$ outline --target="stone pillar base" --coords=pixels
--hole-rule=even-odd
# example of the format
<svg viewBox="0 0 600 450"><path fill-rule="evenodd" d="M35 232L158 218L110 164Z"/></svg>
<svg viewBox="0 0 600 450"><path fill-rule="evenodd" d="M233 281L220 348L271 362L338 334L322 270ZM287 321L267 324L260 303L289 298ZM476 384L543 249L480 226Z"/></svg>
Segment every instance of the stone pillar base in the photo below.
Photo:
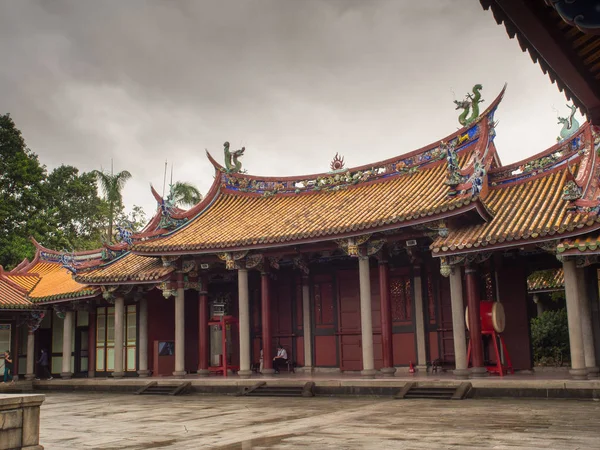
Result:
<svg viewBox="0 0 600 450"><path fill-rule="evenodd" d="M121 371L122 372L113 372L112 375L113 378L123 378L125 374L125 373Z"/></svg>
<svg viewBox="0 0 600 450"><path fill-rule="evenodd" d="M415 368L416 369L418 373L427 373L427 365L416 365Z"/></svg>
<svg viewBox="0 0 600 450"><path fill-rule="evenodd" d="M470 374L471 378L480 378L489 376L489 374L486 368L484 367L474 367L470 369Z"/></svg>
<svg viewBox="0 0 600 450"><path fill-rule="evenodd" d="M384 377L393 377L396 371L396 368L392 367L383 367L385 368L381 368L380 371Z"/></svg>
<svg viewBox="0 0 600 450"><path fill-rule="evenodd" d="M199 369L197 372L198 375L204 377L208 377L210 373L211 372L207 369Z"/></svg>
<svg viewBox="0 0 600 450"><path fill-rule="evenodd" d="M148 377L150 375L150 371L148 370L139 370L137 372L140 378L141 377Z"/></svg>
<svg viewBox="0 0 600 450"><path fill-rule="evenodd" d="M594 379L599 377L600 373L599 374L600 370L598 367L590 367L586 368L589 380L590 379Z"/></svg>
<svg viewBox="0 0 600 450"><path fill-rule="evenodd" d="M24 378L29 381L33 380L35 378L35 374L25 374Z"/></svg>
<svg viewBox="0 0 600 450"><path fill-rule="evenodd" d="M361 376L367 378L374 378L377 372L375 369L367 369L361 371Z"/></svg>
<svg viewBox="0 0 600 450"><path fill-rule="evenodd" d="M275 370L271 368L272 369L267 369L263 368L261 371L261 374L266 375L274 374L275 372Z"/></svg>
<svg viewBox="0 0 600 450"><path fill-rule="evenodd" d="M88 371L87 377L90 378L95 378L95 371Z"/></svg>
<svg viewBox="0 0 600 450"><path fill-rule="evenodd" d="M173 376L185 376L187 372L185 371L174 371L173 374Z"/></svg>
<svg viewBox="0 0 600 450"><path fill-rule="evenodd" d="M570 368L569 373L573 379L578 380L583 380L587 379L588 375L588 372L586 368L582 368L580 369L571 369Z"/></svg>
<svg viewBox="0 0 600 450"><path fill-rule="evenodd" d="M73 373L71 372L61 372L60 376L61 376L62 379L71 379L73 375Z"/></svg>
<svg viewBox="0 0 600 450"><path fill-rule="evenodd" d="M301 371L304 373L311 374L315 372L315 368L311 366L306 366L299 368L296 370Z"/></svg>
<svg viewBox="0 0 600 450"><path fill-rule="evenodd" d="M240 378L249 378L251 377L253 372L250 370L239 370L237 373Z"/></svg>
<svg viewBox="0 0 600 450"><path fill-rule="evenodd" d="M471 373L469 369L455 369L453 372L454 377L460 379L468 379L470 374Z"/></svg>

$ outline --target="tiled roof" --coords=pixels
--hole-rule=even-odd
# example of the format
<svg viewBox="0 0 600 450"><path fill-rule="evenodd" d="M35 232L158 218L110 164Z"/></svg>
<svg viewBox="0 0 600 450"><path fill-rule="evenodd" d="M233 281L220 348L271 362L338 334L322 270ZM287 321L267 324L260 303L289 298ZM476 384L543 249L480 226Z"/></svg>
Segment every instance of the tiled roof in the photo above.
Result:
<svg viewBox="0 0 600 450"><path fill-rule="evenodd" d="M557 253L566 253L570 254L583 252L584 253L600 253L600 235L595 234L593 235L579 237L572 239L567 239L557 245Z"/></svg>
<svg viewBox="0 0 600 450"><path fill-rule="evenodd" d="M38 282L40 278L37 274L29 273L17 273L16 274L14 270L6 274L6 277L10 280L24 289L29 292Z"/></svg>
<svg viewBox="0 0 600 450"><path fill-rule="evenodd" d="M527 280L528 291L531 293L547 291L555 291L564 289L564 274L563 269L559 268L559 269L544 270L535 272L530 275Z"/></svg>
<svg viewBox="0 0 600 450"><path fill-rule="evenodd" d="M413 174L356 186L345 190L270 197L251 195L230 191L220 193L208 209L187 226L164 238L134 244L133 251L148 252L215 249L224 249L265 244L287 243L295 241L334 237L345 233L370 230L392 225L400 228L403 222L413 223L422 219L435 220L435 215L448 214L455 210L469 206L473 201L469 198L448 198L448 188L444 183L446 176L445 164L438 163Z"/></svg>
<svg viewBox="0 0 600 450"><path fill-rule="evenodd" d="M490 188L484 204L495 214L487 223L472 224L449 230L448 236L437 238L431 246L434 255L441 256L445 254L470 252L492 247L518 246L529 240L548 240L583 233L600 227L600 219L598 215L600 171L600 162L595 147L597 137L592 134L591 127L585 125L580 132L569 140L523 162L496 169L490 173ZM569 199L566 194L575 185L576 196Z"/></svg>
<svg viewBox="0 0 600 450"><path fill-rule="evenodd" d="M564 168L520 184L512 184L505 187L490 189L486 203L496 213L493 219L486 223L470 225L449 232L447 237L437 239L431 246L434 253L451 252L472 249L480 249L497 244L519 243L517 241L562 234L593 225L600 220L595 215L588 213L571 213L567 211L568 201L562 199L563 190L567 179L568 168Z"/></svg>
<svg viewBox="0 0 600 450"><path fill-rule="evenodd" d="M487 180L480 191L475 189L476 177L483 176L475 173L475 169L484 166L488 170L498 163L494 145L494 113L504 93L503 89L500 94L476 121L441 140L415 151L370 165L312 175L278 178L255 176L228 171L208 155L216 170L215 180L209 193L202 202L184 213L173 213L170 218L182 221L178 228L159 237L148 236L134 240L132 251L140 255L220 252L330 240L362 234L401 228L442 219L469 211L474 211L486 220L490 213L481 200L487 193ZM447 163L451 153L455 165L453 183L449 182Z"/></svg>
<svg viewBox="0 0 600 450"><path fill-rule="evenodd" d="M32 306L32 303L26 299L27 290L7 278L6 273L5 273L0 266L0 309L26 309Z"/></svg>
<svg viewBox="0 0 600 450"><path fill-rule="evenodd" d="M175 269L171 266L165 267L160 258L147 257L136 255L131 253L127 253L122 256L107 263L103 263L95 268L91 268L81 272L78 271L74 279L79 282L89 284L93 284L133 282L145 283L150 282L161 281Z"/></svg>
<svg viewBox="0 0 600 450"><path fill-rule="evenodd" d="M28 294L29 299L35 303L45 302L55 300L73 298L91 297L97 294L97 288L90 287L79 283L74 280L71 272L58 263L41 261L27 269L32 273L38 273L40 276L40 280Z"/></svg>

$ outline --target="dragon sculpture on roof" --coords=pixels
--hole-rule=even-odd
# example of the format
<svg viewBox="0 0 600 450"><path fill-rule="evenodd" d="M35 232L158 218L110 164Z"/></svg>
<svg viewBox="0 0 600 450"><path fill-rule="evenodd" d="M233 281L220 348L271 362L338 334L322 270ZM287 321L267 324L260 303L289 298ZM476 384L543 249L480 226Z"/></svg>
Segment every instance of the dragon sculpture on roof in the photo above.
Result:
<svg viewBox="0 0 600 450"><path fill-rule="evenodd" d="M569 105L565 105L571 110L571 114L567 117L558 117L558 124L562 124L563 126L560 132L560 135L557 139L557 141L561 141L567 139L573 135L579 128L579 123L574 117L577 108L573 105Z"/></svg>
<svg viewBox="0 0 600 450"><path fill-rule="evenodd" d="M230 151L230 143L225 141L224 145L225 167L227 173L242 173L242 163L237 159L244 155L245 147L242 147L240 150Z"/></svg>
<svg viewBox="0 0 600 450"><path fill-rule="evenodd" d="M484 101L481 97L482 84L476 84L472 89L472 93L468 93L463 100L453 100L456 105L456 110L462 109L463 111L458 118L459 122L463 127L468 126L476 120L479 116L479 104ZM471 115L469 116L470 111Z"/></svg>

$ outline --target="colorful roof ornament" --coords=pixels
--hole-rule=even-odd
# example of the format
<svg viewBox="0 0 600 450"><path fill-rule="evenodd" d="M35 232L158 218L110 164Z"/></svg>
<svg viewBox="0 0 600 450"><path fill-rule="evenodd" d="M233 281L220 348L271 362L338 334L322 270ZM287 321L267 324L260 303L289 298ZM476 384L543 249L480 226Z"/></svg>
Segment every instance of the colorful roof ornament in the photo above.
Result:
<svg viewBox="0 0 600 450"><path fill-rule="evenodd" d="M463 110L458 119L459 122L463 127L468 126L475 122L479 115L479 104L483 102L480 92L482 88L482 84L476 84L472 89L472 93L467 93L464 99L460 101L454 100L456 106L456 110L462 109Z"/></svg>
<svg viewBox="0 0 600 450"><path fill-rule="evenodd" d="M229 142L225 142L224 144L225 169L227 173L245 173L242 170L242 165L239 159L243 155L245 151L245 147L242 147L240 150L230 151L230 146Z"/></svg>
<svg viewBox="0 0 600 450"><path fill-rule="evenodd" d="M579 122L574 118L577 108L573 105L565 105L571 110L571 114L567 117L558 117L558 124L564 125L560 131L560 135L557 139L558 142L569 138L577 132L579 128Z"/></svg>
<svg viewBox="0 0 600 450"><path fill-rule="evenodd" d="M339 156L339 155L336 151L336 153L333 159L330 164L331 171L334 172L340 172L345 170L344 165L344 158Z"/></svg>

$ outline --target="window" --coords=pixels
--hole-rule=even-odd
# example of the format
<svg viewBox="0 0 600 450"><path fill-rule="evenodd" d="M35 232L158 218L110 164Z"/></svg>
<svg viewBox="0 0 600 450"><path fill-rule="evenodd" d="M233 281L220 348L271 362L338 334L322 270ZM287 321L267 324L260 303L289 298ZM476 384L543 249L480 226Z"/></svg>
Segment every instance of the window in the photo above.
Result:
<svg viewBox="0 0 600 450"><path fill-rule="evenodd" d="M390 292L392 307L392 318L394 323L399 322L410 322L412 318L412 304L411 279L407 275L402 277L395 277L390 280Z"/></svg>
<svg viewBox="0 0 600 450"><path fill-rule="evenodd" d="M96 371L101 372L110 372L114 371L115 344L115 307L101 307L97 309L96 346ZM137 371L136 359L137 343L137 326L136 305L127 305L125 308L123 324L123 335L124 339L123 346L123 367L125 371Z"/></svg>

